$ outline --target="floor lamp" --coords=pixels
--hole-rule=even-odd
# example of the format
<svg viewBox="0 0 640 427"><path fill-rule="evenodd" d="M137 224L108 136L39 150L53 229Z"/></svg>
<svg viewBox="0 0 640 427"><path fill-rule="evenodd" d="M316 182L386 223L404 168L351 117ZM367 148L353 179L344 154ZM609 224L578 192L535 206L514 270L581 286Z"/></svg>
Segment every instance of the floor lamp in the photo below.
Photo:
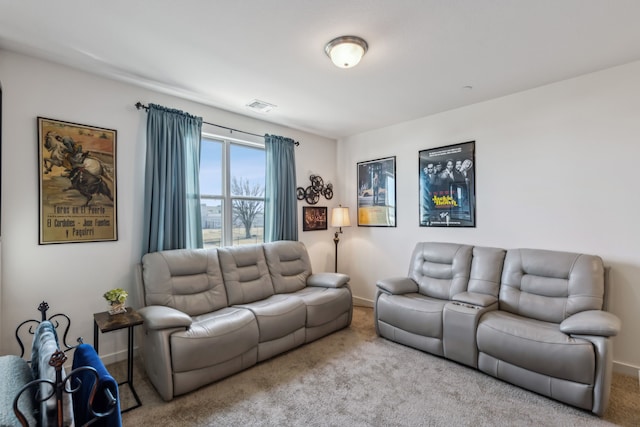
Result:
<svg viewBox="0 0 640 427"><path fill-rule="evenodd" d="M340 206L332 209L331 223L332 227L339 227L339 231L335 232L334 240L335 246L335 271L337 274L338 254L338 250L339 236L342 232L342 227L347 227L351 226L349 216L349 208Z"/></svg>

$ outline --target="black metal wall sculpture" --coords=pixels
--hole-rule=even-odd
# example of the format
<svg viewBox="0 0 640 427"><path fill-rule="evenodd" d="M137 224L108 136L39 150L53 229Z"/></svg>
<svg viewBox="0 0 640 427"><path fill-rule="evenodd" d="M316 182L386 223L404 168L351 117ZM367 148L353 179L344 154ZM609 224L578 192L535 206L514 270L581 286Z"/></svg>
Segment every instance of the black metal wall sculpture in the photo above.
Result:
<svg viewBox="0 0 640 427"><path fill-rule="evenodd" d="M333 196L333 187L331 183L324 185L323 179L319 176L315 175L310 176L311 185L306 188L298 187L296 190L298 200L306 200L307 203L311 205L318 203L321 194L329 201Z"/></svg>

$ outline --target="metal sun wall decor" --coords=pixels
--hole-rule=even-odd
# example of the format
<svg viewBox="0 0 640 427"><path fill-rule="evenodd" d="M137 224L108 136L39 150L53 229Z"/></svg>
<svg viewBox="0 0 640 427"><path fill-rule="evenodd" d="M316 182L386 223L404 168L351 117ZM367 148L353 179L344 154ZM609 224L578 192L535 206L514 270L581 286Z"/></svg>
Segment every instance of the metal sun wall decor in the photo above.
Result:
<svg viewBox="0 0 640 427"><path fill-rule="evenodd" d="M317 175L311 175L310 177L311 185L306 188L298 187L296 190L297 200L306 200L307 203L311 205L318 203L321 194L328 200L332 199L333 195L333 187L331 183L324 184L323 179Z"/></svg>

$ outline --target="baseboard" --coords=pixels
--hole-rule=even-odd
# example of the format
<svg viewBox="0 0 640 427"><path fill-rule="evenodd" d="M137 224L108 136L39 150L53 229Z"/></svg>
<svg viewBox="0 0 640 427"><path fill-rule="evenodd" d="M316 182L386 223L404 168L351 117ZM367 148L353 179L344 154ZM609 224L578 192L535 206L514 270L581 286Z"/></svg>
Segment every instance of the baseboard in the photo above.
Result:
<svg viewBox="0 0 640 427"><path fill-rule="evenodd" d="M100 355L100 358L105 366L107 366L119 362L127 360L127 349L112 353L105 355ZM138 348L134 346L134 359L138 353Z"/></svg>
<svg viewBox="0 0 640 427"><path fill-rule="evenodd" d="M118 352L117 352L106 355L99 356L103 364L107 366L118 362L127 360L127 350L123 350ZM68 372L72 371L72 366L73 358L68 356L67 363L62 367ZM137 346L134 350L134 358L137 353Z"/></svg>
<svg viewBox="0 0 640 427"><path fill-rule="evenodd" d="M373 308L374 306L373 301L371 300L366 299L354 296L352 299L353 301L353 305L356 306L366 307Z"/></svg>
<svg viewBox="0 0 640 427"><path fill-rule="evenodd" d="M640 366L633 365L621 362L613 361L613 371L617 373L625 375L634 377L634 378L639 376Z"/></svg>

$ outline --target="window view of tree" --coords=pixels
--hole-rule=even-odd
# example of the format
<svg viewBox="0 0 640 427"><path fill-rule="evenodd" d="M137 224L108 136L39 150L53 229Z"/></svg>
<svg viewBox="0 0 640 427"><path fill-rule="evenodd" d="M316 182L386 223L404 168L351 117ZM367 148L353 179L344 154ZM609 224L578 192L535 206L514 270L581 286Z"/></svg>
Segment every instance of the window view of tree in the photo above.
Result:
<svg viewBox="0 0 640 427"><path fill-rule="evenodd" d="M264 242L265 151L263 147L215 138L203 134L201 151L200 174L200 185L203 240L205 247L216 247Z"/></svg>
<svg viewBox="0 0 640 427"><path fill-rule="evenodd" d="M263 218L264 202L252 199L248 199L232 198L233 212L233 219L234 225L242 225L244 228L244 238L249 239L253 237L252 230L255 220L259 217ZM236 194L256 198L264 199L264 187L258 183L250 183L247 179L233 177L231 185L232 194Z"/></svg>

